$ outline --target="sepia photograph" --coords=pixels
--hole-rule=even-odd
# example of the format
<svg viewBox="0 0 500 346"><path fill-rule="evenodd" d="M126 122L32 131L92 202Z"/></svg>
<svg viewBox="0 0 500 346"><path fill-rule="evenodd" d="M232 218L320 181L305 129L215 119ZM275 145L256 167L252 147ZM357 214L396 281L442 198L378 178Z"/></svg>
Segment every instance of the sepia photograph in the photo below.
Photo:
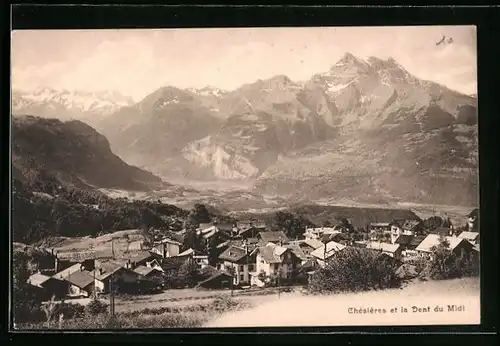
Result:
<svg viewBox="0 0 500 346"><path fill-rule="evenodd" d="M480 325L480 258L476 26L353 26L349 27L298 27L64 30L13 30L11 36L11 290L9 302L14 330L116 330L188 328L307 327L466 325Z"/></svg>

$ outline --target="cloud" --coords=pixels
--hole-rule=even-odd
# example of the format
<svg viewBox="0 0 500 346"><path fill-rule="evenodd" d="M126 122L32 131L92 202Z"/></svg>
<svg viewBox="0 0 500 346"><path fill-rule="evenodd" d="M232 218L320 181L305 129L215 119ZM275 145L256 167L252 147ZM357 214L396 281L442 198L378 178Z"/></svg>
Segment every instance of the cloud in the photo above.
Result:
<svg viewBox="0 0 500 346"><path fill-rule="evenodd" d="M456 90L469 93L471 86L476 84L475 28L471 27L348 28L333 28L220 29L79 31L73 33L69 31L44 33L33 31L29 33L17 32L13 41L13 86L23 88L45 85L70 89L115 90L139 99L162 85L172 85L180 87L202 87L208 84L228 89L278 74L284 74L295 80L306 80L314 74L326 71L347 51L361 57L376 56L383 58L393 57L410 72L421 78L436 81ZM435 43L443 34L453 36L454 44L436 47Z"/></svg>

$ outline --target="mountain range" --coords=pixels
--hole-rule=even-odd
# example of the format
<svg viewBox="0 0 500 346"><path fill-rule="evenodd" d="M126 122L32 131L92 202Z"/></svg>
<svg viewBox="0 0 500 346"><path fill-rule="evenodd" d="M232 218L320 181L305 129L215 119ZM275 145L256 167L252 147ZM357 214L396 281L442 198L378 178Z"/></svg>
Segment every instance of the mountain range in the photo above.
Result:
<svg viewBox="0 0 500 346"><path fill-rule="evenodd" d="M49 87L40 87L30 91L12 90L12 114L27 114L34 115L45 118L56 118L62 120L81 120L93 125L102 118L108 115L115 113L120 108L134 103L133 99L115 91L111 92L106 91L94 92L75 90L57 89Z"/></svg>
<svg viewBox="0 0 500 346"><path fill-rule="evenodd" d="M408 201L432 203L478 205L477 140L477 100L475 96L465 95L433 82L419 79L410 73L394 59L360 58L347 53L327 71L312 76L307 81L294 81L283 75L246 84L232 91L225 91L211 87L200 89L181 89L169 86L158 89L135 104L126 104L102 117L87 112L84 119L93 118L89 123L109 140L111 150L127 162L169 179L234 181L255 180L253 192L312 200L327 198L345 198L367 202L390 201ZM53 112L53 117L64 118Z"/></svg>

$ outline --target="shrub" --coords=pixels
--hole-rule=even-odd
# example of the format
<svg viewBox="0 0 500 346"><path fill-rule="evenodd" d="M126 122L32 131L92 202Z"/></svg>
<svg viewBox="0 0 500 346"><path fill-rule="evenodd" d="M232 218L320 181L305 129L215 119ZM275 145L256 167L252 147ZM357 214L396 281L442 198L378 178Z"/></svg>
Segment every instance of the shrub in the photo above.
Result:
<svg viewBox="0 0 500 346"><path fill-rule="evenodd" d="M399 267L398 263L391 258L380 253L381 252L351 247L336 253L324 267L319 269L312 275L309 285L309 290L314 293L339 292L351 292L398 287L402 284L402 279L398 276L397 271Z"/></svg>
<svg viewBox="0 0 500 346"><path fill-rule="evenodd" d="M96 315L106 313L109 311L109 305L106 303L96 298L91 301L88 304L85 308L85 311L90 315Z"/></svg>
<svg viewBox="0 0 500 346"><path fill-rule="evenodd" d="M429 264L428 269L429 277L435 280L440 280L457 278L471 276L479 276L479 255L475 251L469 252L462 251L459 255L449 249L449 244L443 237L440 241L439 245L432 248L432 258Z"/></svg>

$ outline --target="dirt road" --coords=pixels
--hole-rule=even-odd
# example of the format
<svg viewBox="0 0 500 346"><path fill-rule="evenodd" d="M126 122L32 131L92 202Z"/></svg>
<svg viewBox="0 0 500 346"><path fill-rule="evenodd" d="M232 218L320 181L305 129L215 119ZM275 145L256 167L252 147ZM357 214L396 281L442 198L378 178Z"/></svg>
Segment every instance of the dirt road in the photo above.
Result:
<svg viewBox="0 0 500 346"><path fill-rule="evenodd" d="M403 289L329 296L290 296L264 303L256 308L238 312L229 313L216 320L209 322L205 327L267 327L290 326L345 326L368 325L431 325L454 324L480 324L480 295L478 279L460 279L456 280L433 282L416 282ZM436 307L441 307L442 311L436 310Z"/></svg>

